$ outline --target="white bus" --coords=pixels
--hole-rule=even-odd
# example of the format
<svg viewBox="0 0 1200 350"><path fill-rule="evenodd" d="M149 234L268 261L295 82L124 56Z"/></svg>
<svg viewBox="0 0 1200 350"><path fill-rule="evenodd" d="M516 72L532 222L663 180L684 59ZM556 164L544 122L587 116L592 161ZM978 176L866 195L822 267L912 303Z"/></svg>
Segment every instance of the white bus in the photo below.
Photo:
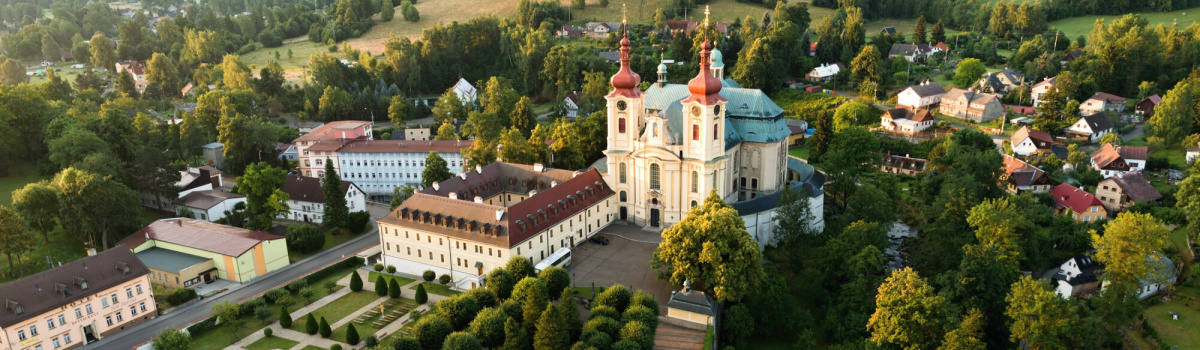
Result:
<svg viewBox="0 0 1200 350"><path fill-rule="evenodd" d="M561 248L545 259L539 262L535 267L535 268L538 273L551 266L568 267L571 261L571 250L568 248Z"/></svg>

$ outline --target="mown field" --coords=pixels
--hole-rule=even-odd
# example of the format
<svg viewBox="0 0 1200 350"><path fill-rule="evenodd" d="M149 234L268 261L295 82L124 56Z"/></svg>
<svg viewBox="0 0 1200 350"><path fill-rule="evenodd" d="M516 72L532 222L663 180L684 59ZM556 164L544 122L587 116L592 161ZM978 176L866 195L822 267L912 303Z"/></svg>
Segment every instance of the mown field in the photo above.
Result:
<svg viewBox="0 0 1200 350"><path fill-rule="evenodd" d="M1081 35L1087 36L1092 30L1097 19L1102 19L1108 22L1122 16L1086 16L1058 20L1050 22L1049 25L1062 31L1062 33L1073 40ZM1147 20L1150 25L1165 24L1170 25L1173 21L1178 20L1179 29L1185 28L1193 23L1200 21L1200 7L1164 13L1157 12L1137 13L1143 18Z"/></svg>

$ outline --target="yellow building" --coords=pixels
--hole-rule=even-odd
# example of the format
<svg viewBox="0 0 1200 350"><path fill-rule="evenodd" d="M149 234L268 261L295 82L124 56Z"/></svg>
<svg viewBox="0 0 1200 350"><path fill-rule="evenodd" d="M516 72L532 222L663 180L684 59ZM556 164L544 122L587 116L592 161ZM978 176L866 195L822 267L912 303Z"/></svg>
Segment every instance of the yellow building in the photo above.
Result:
<svg viewBox="0 0 1200 350"><path fill-rule="evenodd" d="M383 264L395 266L401 272L418 275L427 270L450 275L458 288L471 288L479 285L487 272L502 266L514 256L526 257L535 265L561 248L574 247L615 220L614 192L607 185L599 172L594 169L582 172L506 163L493 163L459 175L416 193L386 217L378 220Z"/></svg>
<svg viewBox="0 0 1200 350"><path fill-rule="evenodd" d="M150 282L170 287L182 286L188 287L195 283L218 278L242 283L289 264L289 258L284 237L265 233L192 219L173 218L158 220L122 241L121 244L141 256L151 256L147 265L153 273ZM209 267L203 260L212 262Z"/></svg>

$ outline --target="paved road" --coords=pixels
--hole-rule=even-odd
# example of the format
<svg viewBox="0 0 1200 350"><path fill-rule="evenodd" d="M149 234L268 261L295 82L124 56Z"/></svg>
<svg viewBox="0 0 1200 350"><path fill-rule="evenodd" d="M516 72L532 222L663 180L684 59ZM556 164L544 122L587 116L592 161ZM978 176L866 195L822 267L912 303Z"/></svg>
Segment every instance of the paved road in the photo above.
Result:
<svg viewBox="0 0 1200 350"><path fill-rule="evenodd" d="M1129 141L1140 136L1144 132L1144 128L1143 124L1138 123L1140 124L1136 124L1135 128L1127 134L1121 135L1122 141Z"/></svg>
<svg viewBox="0 0 1200 350"><path fill-rule="evenodd" d="M180 328L211 316L211 306L226 301L241 302L315 271L331 263L341 260L343 256L351 256L364 249L378 243L377 228L339 246L283 268L269 273L219 297L206 299L121 332L83 347L85 349L132 349L152 340L157 333L166 328Z"/></svg>

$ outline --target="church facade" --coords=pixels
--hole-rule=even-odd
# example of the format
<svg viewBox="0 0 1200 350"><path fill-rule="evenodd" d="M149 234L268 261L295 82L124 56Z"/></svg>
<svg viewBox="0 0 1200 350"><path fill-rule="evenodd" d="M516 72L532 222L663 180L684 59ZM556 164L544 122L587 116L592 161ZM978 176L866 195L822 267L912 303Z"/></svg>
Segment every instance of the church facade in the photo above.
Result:
<svg viewBox="0 0 1200 350"><path fill-rule="evenodd" d="M763 247L770 243L773 213L780 192L786 184L805 189L814 217L810 226L823 230L823 176L806 163L787 155L787 140L790 133L783 116L784 111L760 90L743 88L731 79L724 79L724 65L720 54L709 41L702 44L700 71L687 85L667 83L665 64L658 67L658 81L643 92L637 88L642 79L629 68L630 52L628 39L622 39L620 51L621 68L610 80L613 89L608 95L608 128L606 157L596 163L617 195L617 221L656 232L681 221L692 207L701 204L711 191L715 191L736 209L746 222L747 229Z"/></svg>

